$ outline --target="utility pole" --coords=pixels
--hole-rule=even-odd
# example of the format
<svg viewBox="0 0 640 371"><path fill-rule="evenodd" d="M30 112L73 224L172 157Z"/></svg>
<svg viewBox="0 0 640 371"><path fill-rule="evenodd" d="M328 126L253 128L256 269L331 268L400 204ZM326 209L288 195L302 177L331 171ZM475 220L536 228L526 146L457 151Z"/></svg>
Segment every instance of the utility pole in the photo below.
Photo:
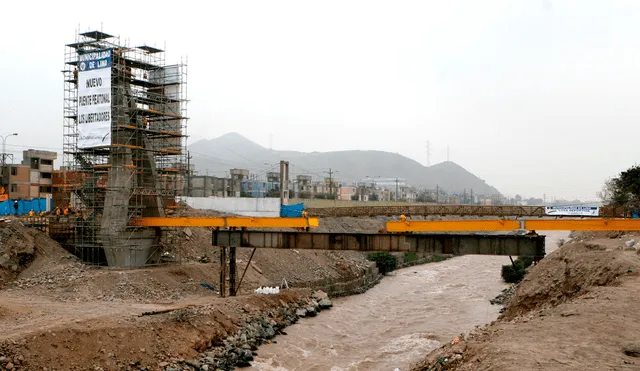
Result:
<svg viewBox="0 0 640 371"><path fill-rule="evenodd" d="M288 186L289 184L289 162L281 160L280 163L280 202L282 206L288 204L289 194Z"/></svg>
<svg viewBox="0 0 640 371"><path fill-rule="evenodd" d="M331 170L333 169L329 168L328 172L324 172L327 173L329 176L329 190L330 190L329 194L333 197L333 174L337 173L336 172Z"/></svg>
<svg viewBox="0 0 640 371"><path fill-rule="evenodd" d="M436 203L439 203L439 185L437 185L436 188Z"/></svg>

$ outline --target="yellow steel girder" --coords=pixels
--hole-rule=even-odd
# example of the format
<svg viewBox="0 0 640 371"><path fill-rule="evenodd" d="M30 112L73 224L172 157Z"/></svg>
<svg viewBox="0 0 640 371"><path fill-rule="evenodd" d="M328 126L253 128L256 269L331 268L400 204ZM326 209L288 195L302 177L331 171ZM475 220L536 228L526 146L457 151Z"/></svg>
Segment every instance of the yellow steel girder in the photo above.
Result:
<svg viewBox="0 0 640 371"><path fill-rule="evenodd" d="M621 230L635 231L640 230L640 220L636 219L559 219L555 220L525 220L525 229L530 230L571 230L614 231Z"/></svg>
<svg viewBox="0 0 640 371"><path fill-rule="evenodd" d="M433 221L390 221L386 223L386 230L389 232L451 232L474 231L507 231L520 229L531 230L599 230L605 231L626 230L640 230L640 220L636 219L554 219L552 220L525 220L521 221L513 220L455 220Z"/></svg>
<svg viewBox="0 0 640 371"><path fill-rule="evenodd" d="M421 232L470 231L492 230L493 231L508 231L520 228L520 222L513 220L454 220L432 221L390 221L386 223L386 228L387 232Z"/></svg>
<svg viewBox="0 0 640 371"><path fill-rule="evenodd" d="M318 227L318 218L302 218L254 217L144 217L138 218L132 220L132 225L143 227L224 227L247 228L297 228Z"/></svg>

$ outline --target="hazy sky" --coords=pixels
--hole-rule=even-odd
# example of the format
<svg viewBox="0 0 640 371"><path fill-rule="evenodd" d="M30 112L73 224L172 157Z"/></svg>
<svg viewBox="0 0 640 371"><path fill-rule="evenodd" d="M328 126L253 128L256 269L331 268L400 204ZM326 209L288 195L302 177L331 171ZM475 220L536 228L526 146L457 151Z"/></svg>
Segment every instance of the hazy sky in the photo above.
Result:
<svg viewBox="0 0 640 371"><path fill-rule="evenodd" d="M426 140L431 142L432 164L446 160L447 145L452 159L506 194L593 199L605 179L636 163L640 129L640 1L554 1L550 0L460 1L188 1L120 2L71 2L11 2L3 3L0 46L0 133L18 131L20 137L7 140L9 151L20 152L25 146L61 150L64 44L74 42L75 32L99 29L130 41L130 45L150 44L166 49L168 63L188 56L189 132L193 139L212 138L233 130L268 148L271 134L273 148L307 151L370 149L398 152L426 164Z"/></svg>

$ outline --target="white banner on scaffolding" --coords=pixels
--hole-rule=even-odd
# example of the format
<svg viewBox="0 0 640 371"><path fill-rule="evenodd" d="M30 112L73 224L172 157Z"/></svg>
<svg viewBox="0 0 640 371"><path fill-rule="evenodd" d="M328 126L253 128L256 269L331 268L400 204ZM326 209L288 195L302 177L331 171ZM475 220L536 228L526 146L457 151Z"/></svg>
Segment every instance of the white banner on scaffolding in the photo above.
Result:
<svg viewBox="0 0 640 371"><path fill-rule="evenodd" d="M599 214L599 208L590 206L555 206L551 207L545 207L545 211L546 215L553 216L574 216L597 217Z"/></svg>
<svg viewBox="0 0 640 371"><path fill-rule="evenodd" d="M95 51L79 55L78 66L78 115L77 120L78 126L78 148L91 148L107 146L111 144L111 81L112 49Z"/></svg>

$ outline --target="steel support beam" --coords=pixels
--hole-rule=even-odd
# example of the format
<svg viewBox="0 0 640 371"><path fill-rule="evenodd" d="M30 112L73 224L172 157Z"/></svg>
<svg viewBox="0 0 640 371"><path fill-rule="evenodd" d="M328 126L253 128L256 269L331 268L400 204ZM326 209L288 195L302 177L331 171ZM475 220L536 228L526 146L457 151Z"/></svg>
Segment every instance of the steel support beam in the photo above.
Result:
<svg viewBox="0 0 640 371"><path fill-rule="evenodd" d="M543 257L545 253L545 236L466 234L385 234L337 233L281 232L249 231L213 230L212 235L212 245L217 246L229 246L263 248L298 249L337 250L404 252L452 254L513 255L517 256L524 255Z"/></svg>
<svg viewBox="0 0 640 371"><path fill-rule="evenodd" d="M229 296L236 296L236 247L232 245L229 249Z"/></svg>
<svg viewBox="0 0 640 371"><path fill-rule="evenodd" d="M226 257L227 247L225 246L220 246L220 280L219 289L221 298L226 296L226 273L227 265L226 261L227 261Z"/></svg>

